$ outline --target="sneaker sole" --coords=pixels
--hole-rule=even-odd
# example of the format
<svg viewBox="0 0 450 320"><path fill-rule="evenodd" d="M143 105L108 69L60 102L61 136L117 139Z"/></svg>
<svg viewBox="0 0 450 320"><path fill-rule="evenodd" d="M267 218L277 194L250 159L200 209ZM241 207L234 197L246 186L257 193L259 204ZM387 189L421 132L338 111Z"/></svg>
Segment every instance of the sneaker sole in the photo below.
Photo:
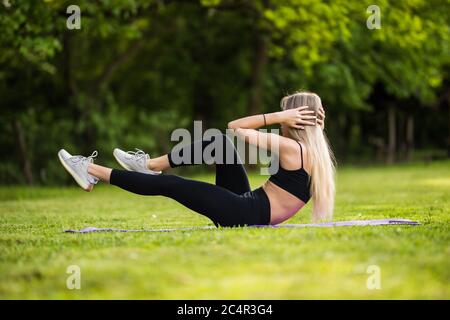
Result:
<svg viewBox="0 0 450 320"><path fill-rule="evenodd" d="M87 184L81 180L77 174L66 164L62 157L58 154L58 157L60 161L63 166L69 173L74 179L81 188L86 191L90 191L92 190L92 186L91 184Z"/></svg>

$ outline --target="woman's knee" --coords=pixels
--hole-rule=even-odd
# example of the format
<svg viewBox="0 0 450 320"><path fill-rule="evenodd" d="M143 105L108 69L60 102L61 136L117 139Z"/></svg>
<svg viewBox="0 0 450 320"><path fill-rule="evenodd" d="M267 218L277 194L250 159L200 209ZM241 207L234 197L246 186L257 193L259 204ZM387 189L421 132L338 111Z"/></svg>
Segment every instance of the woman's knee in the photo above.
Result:
<svg viewBox="0 0 450 320"><path fill-rule="evenodd" d="M224 133L217 134L212 136L212 139L215 141L221 141L224 145L226 144L235 146L232 140L229 135L228 135Z"/></svg>
<svg viewBox="0 0 450 320"><path fill-rule="evenodd" d="M233 142L231 138L227 135L222 133L223 134L218 134L212 137L212 141L214 145L210 146L211 150L211 154L215 164L223 164L236 161L236 157L237 152Z"/></svg>

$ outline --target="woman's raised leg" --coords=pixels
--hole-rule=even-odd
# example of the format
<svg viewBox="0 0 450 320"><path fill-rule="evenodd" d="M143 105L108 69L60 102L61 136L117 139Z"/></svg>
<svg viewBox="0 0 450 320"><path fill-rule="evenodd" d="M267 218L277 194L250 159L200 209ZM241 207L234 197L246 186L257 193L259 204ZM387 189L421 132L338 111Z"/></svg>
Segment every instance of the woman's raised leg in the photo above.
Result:
<svg viewBox="0 0 450 320"><path fill-rule="evenodd" d="M209 218L218 226L239 226L255 224L265 224L269 223L265 217L261 217L260 212L255 209L255 205L249 197L243 197L224 187L203 182L186 179L172 175L157 175L121 170L117 170L94 164L93 160L98 153L94 152L90 157L70 155L66 150L61 150L58 154L62 164L84 190L91 191L93 186L99 180L110 183L130 192L143 195L160 195L174 199L188 208Z"/></svg>
<svg viewBox="0 0 450 320"><path fill-rule="evenodd" d="M209 218L214 222L216 226L240 226L256 224L266 224L270 222L266 221L262 221L263 219L252 204L250 199L245 197L240 196L223 187L199 181L188 179L173 175L152 175L143 173L113 169L110 174L110 183L130 192L137 194L154 196L155 195L165 196L175 200L186 207Z"/></svg>
<svg viewBox="0 0 450 320"><path fill-rule="evenodd" d="M89 163L87 169L89 174L99 179L99 180L103 182L110 183L110 178L112 169L107 167L101 166L93 163Z"/></svg>
<svg viewBox="0 0 450 320"><path fill-rule="evenodd" d="M151 170L163 170L176 167L203 164L207 162L216 166L216 185L221 186L237 194L242 194L251 190L247 175L241 159L231 139L226 134L214 135L209 139L199 140L181 148L175 148L168 154L148 161L148 165ZM209 147L214 147L211 151L211 155L206 154L205 149ZM196 156L195 152L201 153ZM214 146L210 145L214 142Z"/></svg>

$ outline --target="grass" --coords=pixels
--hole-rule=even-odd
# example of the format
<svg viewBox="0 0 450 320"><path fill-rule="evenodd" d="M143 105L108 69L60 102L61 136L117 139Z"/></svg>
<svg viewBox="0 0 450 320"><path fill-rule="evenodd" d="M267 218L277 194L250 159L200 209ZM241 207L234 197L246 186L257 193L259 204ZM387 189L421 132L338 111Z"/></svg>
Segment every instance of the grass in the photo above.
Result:
<svg viewBox="0 0 450 320"><path fill-rule="evenodd" d="M170 199L132 195L111 186L98 186L91 195L74 187L58 188L0 188L0 299L93 299L98 298L133 299L315 299L319 298L384 299L449 298L450 262L449 230L450 214L450 161L428 164L419 164L364 168L343 168L338 172L335 220L394 218L399 217L420 221L422 226L402 226L292 229L229 229L160 233L125 233L67 234L62 230L89 226L127 228L147 228L197 226L210 224L209 220L189 211ZM81 267L81 290L66 289L67 269L71 264ZM369 276L366 269L371 265L378 265L381 271L381 290L368 290L366 283ZM289 222L298 223L309 222L311 204L309 204ZM254 187L262 183L263 178L255 175L250 178ZM196 178L212 182L212 176L204 175Z"/></svg>

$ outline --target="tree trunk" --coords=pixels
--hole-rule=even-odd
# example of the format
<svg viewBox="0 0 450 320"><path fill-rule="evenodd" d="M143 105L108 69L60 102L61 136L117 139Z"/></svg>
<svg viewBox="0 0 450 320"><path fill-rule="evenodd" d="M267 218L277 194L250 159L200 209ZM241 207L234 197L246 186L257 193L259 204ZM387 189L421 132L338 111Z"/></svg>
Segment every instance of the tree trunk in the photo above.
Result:
<svg viewBox="0 0 450 320"><path fill-rule="evenodd" d="M202 79L195 83L193 101L193 116L194 120L202 121L202 125L203 131L211 127L211 121L213 117L214 107L215 103L209 89L210 85Z"/></svg>
<svg viewBox="0 0 450 320"><path fill-rule="evenodd" d="M389 106L388 111L388 146L386 162L391 165L395 160L396 146L396 111L394 106Z"/></svg>
<svg viewBox="0 0 450 320"><path fill-rule="evenodd" d="M413 149L414 147L414 118L413 114L409 113L407 114L406 123L406 159L407 161L411 161Z"/></svg>
<svg viewBox="0 0 450 320"><path fill-rule="evenodd" d="M262 90L261 83L263 73L268 59L267 55L268 45L267 40L262 33L258 33L255 39L253 60L252 61L252 66L250 84L250 95L247 109L249 115L252 115L260 113L262 109L261 90Z"/></svg>
<svg viewBox="0 0 450 320"><path fill-rule="evenodd" d="M27 146L22 126L18 119L13 119L13 128L15 135L16 142L19 149L18 151L19 158L25 179L26 179L27 184L32 185L34 182L33 174L31 169L31 165L29 160Z"/></svg>

